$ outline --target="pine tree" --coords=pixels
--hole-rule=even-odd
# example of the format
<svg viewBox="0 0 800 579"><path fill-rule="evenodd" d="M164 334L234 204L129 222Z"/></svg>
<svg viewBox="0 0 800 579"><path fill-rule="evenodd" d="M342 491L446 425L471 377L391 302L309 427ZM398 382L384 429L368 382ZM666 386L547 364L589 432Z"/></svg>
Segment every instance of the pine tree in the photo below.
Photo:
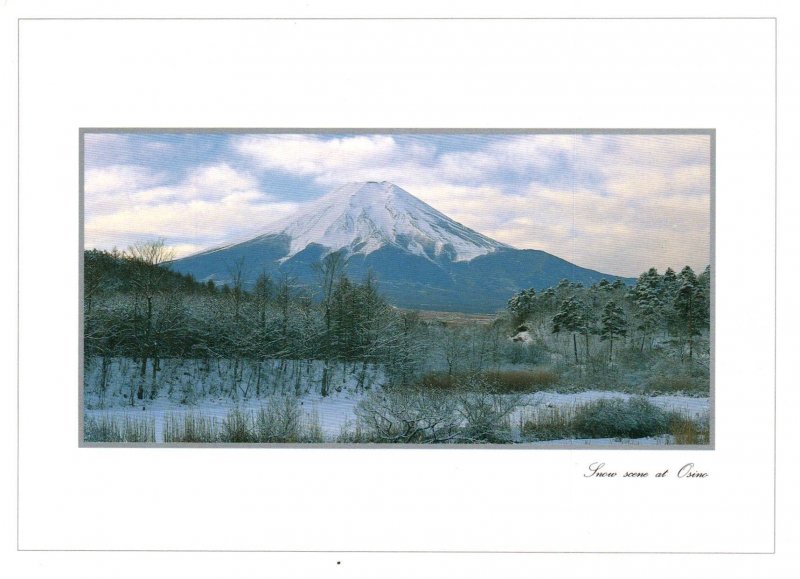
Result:
<svg viewBox="0 0 800 579"><path fill-rule="evenodd" d="M673 301L674 312L675 316L673 321L678 333L689 347L689 361L693 359L694 339L701 334L701 330L708 323L705 305L705 298L703 289L691 267L686 266L678 276L679 285Z"/></svg>
<svg viewBox="0 0 800 579"><path fill-rule="evenodd" d="M585 318L585 309L582 303L573 295L562 301L559 310L553 318L552 323L552 333L559 333L562 331L572 332L575 362L576 366L579 362L578 356L576 333L580 332L583 333L587 326Z"/></svg>
<svg viewBox="0 0 800 579"><path fill-rule="evenodd" d="M622 308L615 301L610 301L604 306L601 324L600 337L601 341L609 341L609 360L613 362L613 343L615 338L619 338L625 336L627 332L627 325Z"/></svg>
<svg viewBox="0 0 800 579"><path fill-rule="evenodd" d="M628 293L628 297L633 306L634 314L637 324L636 328L641 334L640 352L644 349L645 342L649 337L652 344L652 336L657 330L662 321L664 314L663 303L661 297L661 278L655 268L651 268L646 272L640 275L635 285Z"/></svg>
<svg viewBox="0 0 800 579"><path fill-rule="evenodd" d="M512 316L514 325L518 325L522 323L533 313L536 301L536 293L534 288L530 288L516 293L512 297L507 304L507 309Z"/></svg>

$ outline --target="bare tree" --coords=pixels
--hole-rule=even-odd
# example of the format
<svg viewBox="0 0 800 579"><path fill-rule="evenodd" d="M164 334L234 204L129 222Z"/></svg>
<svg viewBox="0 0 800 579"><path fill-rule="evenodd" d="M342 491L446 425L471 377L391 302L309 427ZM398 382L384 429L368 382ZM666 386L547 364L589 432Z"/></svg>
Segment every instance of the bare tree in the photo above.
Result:
<svg viewBox="0 0 800 579"><path fill-rule="evenodd" d="M332 311L335 286L338 280L344 276L347 263L347 259L342 252L331 252L322 261L314 265L319 281L322 294L322 302L326 336L326 342L331 339ZM330 353L328 346L326 348L321 387L321 396L327 396L331 377Z"/></svg>
<svg viewBox="0 0 800 579"><path fill-rule="evenodd" d="M141 381L137 396L140 400L144 395L144 378L146 373L148 358L155 358L156 345L153 332L154 304L154 299L157 293L161 290L168 271L164 265L173 259L174 253L170 248L166 247L163 238L153 241L143 242L130 246L125 256L134 264L132 281L137 299L143 300L145 307L144 317L137 337L140 341L141 367ZM157 369L154 361L154 374Z"/></svg>

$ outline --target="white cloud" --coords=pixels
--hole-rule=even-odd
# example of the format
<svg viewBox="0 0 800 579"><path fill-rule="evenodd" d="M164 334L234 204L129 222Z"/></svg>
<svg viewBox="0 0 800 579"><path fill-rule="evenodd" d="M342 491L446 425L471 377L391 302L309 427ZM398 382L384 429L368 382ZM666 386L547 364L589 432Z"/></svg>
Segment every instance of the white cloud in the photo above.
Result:
<svg viewBox="0 0 800 579"><path fill-rule="evenodd" d="M252 175L236 170L226 163L193 168L180 182L173 185L149 186L158 180L153 174L136 167L114 167L107 170L92 171L91 180L87 170L85 238L85 246L109 249L115 246L123 248L139 241L155 238L163 238L180 254L227 243L234 239L243 240L258 234L261 226L291 213L298 207L295 203L276 201L258 190L258 182Z"/></svg>
<svg viewBox="0 0 800 579"><path fill-rule="evenodd" d="M106 193L128 193L145 186L153 185L164 180L166 176L162 173L156 173L146 167L133 165L114 165L101 168L91 168L86 170L84 176L84 191L88 196Z"/></svg>
<svg viewBox="0 0 800 579"><path fill-rule="evenodd" d="M320 175L335 171L339 172L379 166L394 158L398 151L397 144L391 136L382 135L346 137L326 140L310 135L272 135L254 136L250 135L235 139L234 146L242 154L250 157L266 169L274 169L302 175Z"/></svg>
<svg viewBox="0 0 800 579"><path fill-rule="evenodd" d="M487 141L480 150L440 152L422 139L398 139L391 135L359 135L328 139L313 135L251 135L231 137L234 150L249 163L250 171L220 160L191 170L178 183L166 183L160 175L140 167L119 165L86 174L87 207L95 208L86 223L87 241L147 235L172 238L184 248L213 246L257 235L266 223L287 216L297 205L261 192L257 176L277 172L289 177L310 178L325 191L347 181L390 180L462 224L516 247L541 249L583 266L614 274L633 276L650 267L704 267L710 258L710 190L709 137L701 135L515 135Z"/></svg>

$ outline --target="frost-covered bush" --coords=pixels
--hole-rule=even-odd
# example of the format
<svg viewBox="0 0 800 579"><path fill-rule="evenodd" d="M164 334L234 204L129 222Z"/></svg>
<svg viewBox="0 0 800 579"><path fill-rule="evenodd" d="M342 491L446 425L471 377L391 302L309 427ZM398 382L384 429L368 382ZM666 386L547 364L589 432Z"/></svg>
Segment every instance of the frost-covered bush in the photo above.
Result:
<svg viewBox="0 0 800 579"><path fill-rule="evenodd" d="M361 436L374 442L419 443L488 442L508 442L511 436L509 417L519 404L520 397L498 394L492 391L489 384L480 378L474 377L470 383L456 393L418 388L410 389L398 389L371 393L356 406L357 430Z"/></svg>
<svg viewBox="0 0 800 579"><path fill-rule="evenodd" d="M228 412L227 417L222 421L221 440L223 442L238 443L257 442L254 430L252 427L252 417L247 414L238 408L234 408Z"/></svg>
<svg viewBox="0 0 800 579"><path fill-rule="evenodd" d="M488 442L497 443L510 441L511 437L510 416L519 404L519 398L515 396L500 395L485 391L464 394L458 398L458 411L463 419L463 435L465 440L476 442Z"/></svg>
<svg viewBox="0 0 800 579"><path fill-rule="evenodd" d="M389 391L371 392L358 405L355 411L359 427L370 441L382 443L430 443L453 442L461 437L460 421L455 398L450 395L437 392L426 392L416 389L397 389Z"/></svg>
<svg viewBox="0 0 800 579"><path fill-rule="evenodd" d="M299 442L302 437L302 412L297 397L283 396L270 399L267 405L260 408L255 418L255 431L258 441L267 443L282 442Z"/></svg>
<svg viewBox="0 0 800 579"><path fill-rule="evenodd" d="M627 400L617 398L601 399L577 408L572 423L577 437L596 438L612 437L617 438L637 438L665 434L670 432L671 414L652 404L642 397L633 397Z"/></svg>

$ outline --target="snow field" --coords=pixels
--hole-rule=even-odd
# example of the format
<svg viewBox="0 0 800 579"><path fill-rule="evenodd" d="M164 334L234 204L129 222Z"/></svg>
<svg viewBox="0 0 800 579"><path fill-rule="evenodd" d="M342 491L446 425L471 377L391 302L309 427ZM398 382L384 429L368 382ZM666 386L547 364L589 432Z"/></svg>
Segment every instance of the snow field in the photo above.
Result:
<svg viewBox="0 0 800 579"><path fill-rule="evenodd" d="M322 361L273 360L262 363L260 397L255 396L256 369L245 366L241 371L240 385L234 390L231 385L235 368L232 361L162 360L157 379L159 384L157 396L152 400L147 395L141 400L135 397L131 406L131 385L137 385L141 380L139 367L131 359L119 358L110 362L107 372L105 397L100 396L101 364L95 360L85 372L84 419L100 419L104 417L121 420L125 418L154 420L156 442L164 442L164 426L168 415L180 419L186 414L215 419L220 425L235 408L253 417L261 409L280 402L283 397L291 397L299 402L304 426L319 425L325 442L334 442L345 431L352 431L356 424L356 407L368 392L382 389L384 378L380 368L347 363L329 364L328 372L332 375L329 395L324 397L319 392L325 365ZM609 391L585 391L574 393L539 392L521 395L505 395L519 399L520 405L508 419L515 438L519 437L519 426L539 409L546 408L568 409L607 398L629 399L631 394ZM684 396L655 396L646 398L651 404L668 411L677 411L690 418L702 418L708 415L710 408L709 399ZM529 444L574 445L620 443L612 439L575 440L569 439ZM635 439L631 444L665 444L666 438ZM151 375L149 371L144 379L149 382Z"/></svg>

